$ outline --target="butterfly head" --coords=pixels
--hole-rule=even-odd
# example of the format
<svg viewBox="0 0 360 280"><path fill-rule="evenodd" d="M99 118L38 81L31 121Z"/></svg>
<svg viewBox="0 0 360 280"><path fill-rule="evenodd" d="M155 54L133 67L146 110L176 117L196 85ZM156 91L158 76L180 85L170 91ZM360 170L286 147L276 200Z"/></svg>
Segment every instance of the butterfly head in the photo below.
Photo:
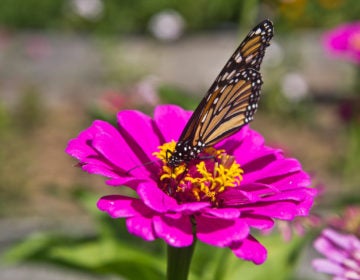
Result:
<svg viewBox="0 0 360 280"><path fill-rule="evenodd" d="M174 168L178 166L185 161L182 160L184 159L181 159L176 151L172 152L169 150L167 152L167 165L172 168Z"/></svg>

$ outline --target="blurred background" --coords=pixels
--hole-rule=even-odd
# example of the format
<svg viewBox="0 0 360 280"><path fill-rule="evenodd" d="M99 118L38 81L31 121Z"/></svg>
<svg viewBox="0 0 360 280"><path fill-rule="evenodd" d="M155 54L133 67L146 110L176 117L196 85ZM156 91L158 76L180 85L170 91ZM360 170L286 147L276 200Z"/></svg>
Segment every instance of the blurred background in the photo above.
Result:
<svg viewBox="0 0 360 280"><path fill-rule="evenodd" d="M350 205L359 204L360 166L360 24L347 44L335 44L330 30L348 27L360 19L360 2L356 0L230 0L226 1L160 0L0 0L0 251L4 260L0 267L0 279L163 279L164 262L143 257L140 246L126 247L141 242L127 233L121 221L111 221L96 209L96 201L102 195L114 193L114 189L105 186L103 178L87 174L74 167L75 163L64 151L68 141L98 118L114 122L117 111L125 109L137 109L150 114L157 104L174 103L193 110L227 60L250 29L263 19L268 18L274 22L275 35L263 62L263 97L252 127L263 134L268 144L283 149L287 156L298 158L306 171L314 176L313 185L322 191L314 212L319 213L338 213ZM286 279L328 279L313 273L305 258L312 236L306 238L286 246L279 240L270 239L269 244L280 244L273 250L289 257L279 269L272 268L273 278L266 269L267 278ZM253 265L231 259L233 268L241 263L242 276L245 270L248 276L237 278L231 273L218 278L194 270L191 279L263 279L261 274L253 275ZM161 242L154 242L147 250L163 259L164 255ZM194 257L204 267L214 264L201 256ZM111 246L111 241L122 239L130 243ZM134 252L131 257L124 258L121 254L125 250Z"/></svg>

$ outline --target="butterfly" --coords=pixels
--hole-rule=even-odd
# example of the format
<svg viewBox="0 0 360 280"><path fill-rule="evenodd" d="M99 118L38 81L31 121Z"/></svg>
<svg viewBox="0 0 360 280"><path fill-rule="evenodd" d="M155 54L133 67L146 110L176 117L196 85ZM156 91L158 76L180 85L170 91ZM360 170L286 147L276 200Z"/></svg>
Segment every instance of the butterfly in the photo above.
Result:
<svg viewBox="0 0 360 280"><path fill-rule="evenodd" d="M273 36L273 23L269 20L264 20L252 29L239 46L219 74L203 99L195 110L182 132L174 151L167 151L166 155L167 159L167 165L173 168L197 158L204 148L209 147L214 145L223 139L237 132L245 125L252 121L255 113L258 107L262 82L262 78L259 72L266 48L270 45L270 41Z"/></svg>

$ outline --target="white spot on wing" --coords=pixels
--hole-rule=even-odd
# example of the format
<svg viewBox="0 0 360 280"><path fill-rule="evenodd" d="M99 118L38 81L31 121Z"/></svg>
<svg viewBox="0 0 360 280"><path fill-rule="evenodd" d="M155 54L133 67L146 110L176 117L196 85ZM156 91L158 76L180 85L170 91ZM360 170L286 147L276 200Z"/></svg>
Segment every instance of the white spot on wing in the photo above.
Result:
<svg viewBox="0 0 360 280"><path fill-rule="evenodd" d="M235 74L236 70L233 70L230 74L229 72L228 79L229 79Z"/></svg>
<svg viewBox="0 0 360 280"><path fill-rule="evenodd" d="M226 79L229 74L230 73L226 72L222 75L221 80L224 81Z"/></svg>
<svg viewBox="0 0 360 280"><path fill-rule="evenodd" d="M206 112L206 113L202 119L201 122L204 123L206 119L208 112Z"/></svg>

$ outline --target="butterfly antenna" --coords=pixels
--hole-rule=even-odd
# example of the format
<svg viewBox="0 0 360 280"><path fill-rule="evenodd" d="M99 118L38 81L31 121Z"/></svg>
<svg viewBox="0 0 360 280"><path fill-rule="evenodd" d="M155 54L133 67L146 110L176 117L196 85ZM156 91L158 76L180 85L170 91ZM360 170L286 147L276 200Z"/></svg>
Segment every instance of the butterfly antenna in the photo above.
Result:
<svg viewBox="0 0 360 280"><path fill-rule="evenodd" d="M130 175L131 171L135 170L135 169L149 165L154 163L157 162L161 161L160 158L159 160L155 160L143 163L144 164L140 164L133 167L126 171L126 175Z"/></svg>

